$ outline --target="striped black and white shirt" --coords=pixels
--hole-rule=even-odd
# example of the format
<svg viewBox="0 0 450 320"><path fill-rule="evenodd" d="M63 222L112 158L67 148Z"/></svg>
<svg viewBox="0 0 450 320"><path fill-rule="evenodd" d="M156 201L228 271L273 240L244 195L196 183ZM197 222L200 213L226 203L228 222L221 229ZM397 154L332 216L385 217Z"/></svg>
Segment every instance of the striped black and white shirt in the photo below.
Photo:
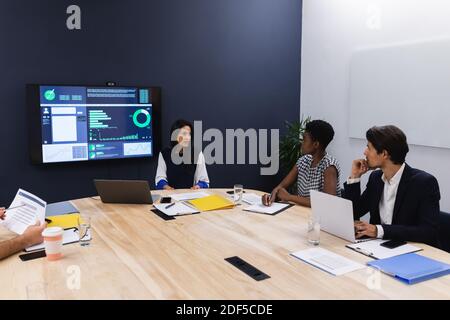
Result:
<svg viewBox="0 0 450 320"><path fill-rule="evenodd" d="M338 161L333 157L328 154L326 154L315 167L310 167L314 158L310 155L306 155L299 158L296 164L298 171L298 179L297 181L298 195L304 197L310 197L310 190L323 191L324 185L324 172L328 167L332 166L336 167L337 175L336 195L341 197L340 178L340 167Z"/></svg>

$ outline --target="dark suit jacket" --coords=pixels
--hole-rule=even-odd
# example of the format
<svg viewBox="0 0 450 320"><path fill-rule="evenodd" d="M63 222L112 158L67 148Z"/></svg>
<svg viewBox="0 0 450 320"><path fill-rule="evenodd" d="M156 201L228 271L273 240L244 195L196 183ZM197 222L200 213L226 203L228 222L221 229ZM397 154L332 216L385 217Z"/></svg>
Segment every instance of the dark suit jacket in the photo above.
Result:
<svg viewBox="0 0 450 320"><path fill-rule="evenodd" d="M440 209L439 206L440 194L438 182L435 177L423 171L412 168L406 164L398 187L394 208L392 223L391 225L382 225L384 232L384 239L395 239L409 241L426 243L434 246L438 246L439 216ZM370 224L381 224L379 208L380 201L384 188L384 183L382 179L382 170L375 170L370 176L365 191L361 194L360 187L360 183L348 184L344 183L344 197L353 202L354 218L358 220L369 211L370 213Z"/></svg>

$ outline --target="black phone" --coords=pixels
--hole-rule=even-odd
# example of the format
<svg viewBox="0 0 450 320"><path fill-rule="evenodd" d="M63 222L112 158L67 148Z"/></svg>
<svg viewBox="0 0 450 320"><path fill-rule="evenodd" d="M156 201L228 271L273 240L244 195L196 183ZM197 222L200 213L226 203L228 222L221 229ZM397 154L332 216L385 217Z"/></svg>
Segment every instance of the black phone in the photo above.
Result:
<svg viewBox="0 0 450 320"><path fill-rule="evenodd" d="M19 255L19 257L22 261L26 261L35 259L39 258L46 257L46 255L45 250L42 250L38 251L25 254Z"/></svg>
<svg viewBox="0 0 450 320"><path fill-rule="evenodd" d="M393 249L406 244L408 243L406 241L398 240L389 240L391 241L387 241L380 244L382 246L391 249Z"/></svg>
<svg viewBox="0 0 450 320"><path fill-rule="evenodd" d="M231 191L226 191L227 194L233 195L234 194L234 190L229 190ZM242 192L245 193L245 190Z"/></svg>
<svg viewBox="0 0 450 320"><path fill-rule="evenodd" d="M171 203L171 197L162 197L160 201L160 203Z"/></svg>

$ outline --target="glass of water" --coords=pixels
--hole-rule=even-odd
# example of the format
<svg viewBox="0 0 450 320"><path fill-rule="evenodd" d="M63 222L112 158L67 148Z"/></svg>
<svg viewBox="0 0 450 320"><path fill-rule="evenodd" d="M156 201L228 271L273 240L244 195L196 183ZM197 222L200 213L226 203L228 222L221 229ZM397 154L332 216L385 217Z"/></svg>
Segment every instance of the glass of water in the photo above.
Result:
<svg viewBox="0 0 450 320"><path fill-rule="evenodd" d="M320 241L320 229L321 231L320 224L320 219L317 217L311 216L308 221L308 228L307 235L308 243L309 243L315 246L319 245Z"/></svg>
<svg viewBox="0 0 450 320"><path fill-rule="evenodd" d="M81 246L89 246L91 241L91 218L89 217L81 217L78 219L78 223L79 241Z"/></svg>
<svg viewBox="0 0 450 320"><path fill-rule="evenodd" d="M235 205L237 205L241 204L242 200L243 190L243 185L239 184L235 184L237 185L234 185L234 201Z"/></svg>

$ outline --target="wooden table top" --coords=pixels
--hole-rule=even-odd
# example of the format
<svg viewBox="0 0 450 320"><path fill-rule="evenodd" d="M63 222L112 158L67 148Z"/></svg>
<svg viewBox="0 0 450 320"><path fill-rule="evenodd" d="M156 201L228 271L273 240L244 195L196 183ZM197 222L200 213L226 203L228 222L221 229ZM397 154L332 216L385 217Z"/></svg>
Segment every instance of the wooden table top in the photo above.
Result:
<svg viewBox="0 0 450 320"><path fill-rule="evenodd" d="M293 257L289 253L312 247L306 242L307 219L311 209L298 206L294 206L274 216L242 211L241 207L178 217L174 220L166 221L151 211L152 205L105 204L95 198L86 198L71 201L83 214L91 217L93 239L90 247L80 247L78 243L63 246L64 259L55 262L39 259L23 262L15 255L0 261L0 299L25 299L40 294L47 299L450 299L450 275L412 285L408 285L367 267L341 276L330 275ZM321 231L320 247L327 249L365 265L371 259L345 247L346 241ZM239 256L271 277L258 283L223 259L232 256ZM450 264L450 254L423 244L415 244L425 250L418 253ZM0 234L0 241L13 236L3 229ZM209 193L225 194L225 189L208 189ZM161 195L187 191L154 191ZM246 190L250 192L262 193L258 191Z"/></svg>

